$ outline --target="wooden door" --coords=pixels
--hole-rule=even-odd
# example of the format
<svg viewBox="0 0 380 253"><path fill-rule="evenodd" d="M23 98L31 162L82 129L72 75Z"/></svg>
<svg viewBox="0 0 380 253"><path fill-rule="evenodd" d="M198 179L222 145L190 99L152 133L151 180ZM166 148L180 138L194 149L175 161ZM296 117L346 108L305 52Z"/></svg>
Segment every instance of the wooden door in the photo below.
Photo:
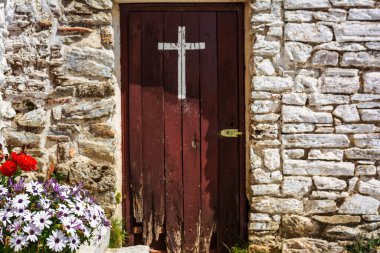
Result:
<svg viewBox="0 0 380 253"><path fill-rule="evenodd" d="M126 198L124 205L124 214L130 230L132 244L143 243L172 252L227 252L225 245L229 246L246 235L245 163L245 137L230 138L221 136L222 129L237 129L244 133L243 37L242 16L242 7L238 5L152 5L136 4L134 5L122 5L121 18L124 127L124 162L125 168L123 181Z"/></svg>

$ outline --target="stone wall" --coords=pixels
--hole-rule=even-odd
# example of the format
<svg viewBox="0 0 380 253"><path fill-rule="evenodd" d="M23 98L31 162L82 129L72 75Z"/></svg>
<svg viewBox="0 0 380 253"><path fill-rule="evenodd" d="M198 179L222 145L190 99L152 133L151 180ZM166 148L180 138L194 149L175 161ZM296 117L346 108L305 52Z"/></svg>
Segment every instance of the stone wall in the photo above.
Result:
<svg viewBox="0 0 380 253"><path fill-rule="evenodd" d="M5 138L6 144L16 148L28 144L30 153L37 157L40 163L40 170L36 177L44 177L49 168L55 168L68 182L82 182L95 196L109 213L115 210L114 196L116 183L115 162L115 144L118 142L113 125L115 106L114 90L118 87L114 75L113 36L111 11L112 7L112 0L83 0L79 1L63 0L8 0L0 6L0 143Z"/></svg>
<svg viewBox="0 0 380 253"><path fill-rule="evenodd" d="M252 92L250 109L252 117L251 126L251 169L249 194L251 202L249 237L253 249L265 249L264 245L272 251L282 248L283 252L303 252L301 248L318 248L320 252L342 252L344 241L351 241L360 237L368 238L380 236L380 216L378 211L380 203L380 12L380 1L372 0L257 0L252 3L251 31L254 39L251 71L252 77Z"/></svg>

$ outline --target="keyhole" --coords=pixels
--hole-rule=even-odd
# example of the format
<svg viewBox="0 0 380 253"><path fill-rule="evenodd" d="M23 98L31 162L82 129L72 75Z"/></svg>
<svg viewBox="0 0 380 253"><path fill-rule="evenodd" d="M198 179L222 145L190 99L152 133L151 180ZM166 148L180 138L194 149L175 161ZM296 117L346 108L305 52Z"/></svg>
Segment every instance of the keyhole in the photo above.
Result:
<svg viewBox="0 0 380 253"><path fill-rule="evenodd" d="M235 125L236 124L232 121L231 123L230 121L230 127L234 127Z"/></svg>

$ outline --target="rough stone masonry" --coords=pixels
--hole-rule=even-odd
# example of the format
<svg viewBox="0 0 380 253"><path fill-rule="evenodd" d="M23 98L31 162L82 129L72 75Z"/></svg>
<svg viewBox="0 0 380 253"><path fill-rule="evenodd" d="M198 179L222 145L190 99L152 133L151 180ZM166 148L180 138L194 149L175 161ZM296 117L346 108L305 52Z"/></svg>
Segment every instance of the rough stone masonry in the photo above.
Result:
<svg viewBox="0 0 380 253"><path fill-rule="evenodd" d="M251 3L252 56L249 67L252 78L249 109L251 117L250 142L250 166L247 191L251 206L249 229L249 239L252 251L259 250L294 252L342 252L344 244L358 238L380 237L380 60L380 0L256 0ZM115 209L114 197L117 175L115 165L121 130L115 123L115 106L121 102L116 92L119 87L115 78L111 0L0 0L0 141L16 147L26 144L31 146L31 153L39 158L42 165L41 177L53 166L71 182L83 182L111 214Z"/></svg>

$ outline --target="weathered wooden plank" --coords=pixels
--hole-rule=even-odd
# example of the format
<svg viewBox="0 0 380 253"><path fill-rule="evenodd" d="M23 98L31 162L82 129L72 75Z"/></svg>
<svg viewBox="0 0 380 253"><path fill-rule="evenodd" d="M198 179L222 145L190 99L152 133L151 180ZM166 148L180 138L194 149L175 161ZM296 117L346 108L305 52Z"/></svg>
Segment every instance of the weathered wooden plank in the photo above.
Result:
<svg viewBox="0 0 380 253"><path fill-rule="evenodd" d="M182 100L183 106L182 110L183 114L183 155L184 199L184 235L183 252L188 252L195 253L199 252L200 236L200 212L201 208L200 197L200 127L199 88L199 56L200 50L192 50L186 52L186 75L187 98ZM188 43L195 42L199 42L199 13L195 12L186 12L182 14L182 26L186 27L186 40Z"/></svg>
<svg viewBox="0 0 380 253"><path fill-rule="evenodd" d="M219 130L230 128L239 128L238 105L238 75L237 34L237 12L220 12L218 15L218 83L219 117ZM238 138L226 138L220 137L219 142L219 195L219 199L218 230L218 247L222 253L227 251L224 245L231 246L236 240L240 233L240 226L239 221L240 217L239 196L240 198L239 185L239 142Z"/></svg>
<svg viewBox="0 0 380 253"><path fill-rule="evenodd" d="M142 159L142 118L141 95L141 35L141 13L131 13L129 19L129 53L130 57L129 72L129 100L130 144L133 148L129 150L130 152L130 176L131 194L133 206L133 214L136 222L141 223L143 219L143 182Z"/></svg>
<svg viewBox="0 0 380 253"><path fill-rule="evenodd" d="M200 86L201 124L201 202L202 206L201 219L201 233L200 252L209 252L211 240L212 236L216 229L217 222L218 200L218 123L217 112L218 108L217 87L217 42L216 12L202 12L200 15L200 40L206 44L206 49L200 52Z"/></svg>
<svg viewBox="0 0 380 253"><path fill-rule="evenodd" d="M143 191L144 205L143 234L146 244L151 244L153 237L158 240L164 220L164 132L163 77L163 53L157 49L158 42L163 40L163 13L155 12L144 12L142 15L142 82L143 88L142 95L142 99L143 152L143 161L144 185L148 185Z"/></svg>
<svg viewBox="0 0 380 253"><path fill-rule="evenodd" d="M182 160L182 123L181 102L178 98L178 51L168 50L164 52L164 88L165 92L164 96L165 112L165 182L166 196L165 201L166 207L165 211L166 233L166 239L167 251L174 253L181 252L182 240L183 209ZM169 12L164 14L164 42L177 42L178 38L178 28L181 24L181 14L178 12Z"/></svg>

